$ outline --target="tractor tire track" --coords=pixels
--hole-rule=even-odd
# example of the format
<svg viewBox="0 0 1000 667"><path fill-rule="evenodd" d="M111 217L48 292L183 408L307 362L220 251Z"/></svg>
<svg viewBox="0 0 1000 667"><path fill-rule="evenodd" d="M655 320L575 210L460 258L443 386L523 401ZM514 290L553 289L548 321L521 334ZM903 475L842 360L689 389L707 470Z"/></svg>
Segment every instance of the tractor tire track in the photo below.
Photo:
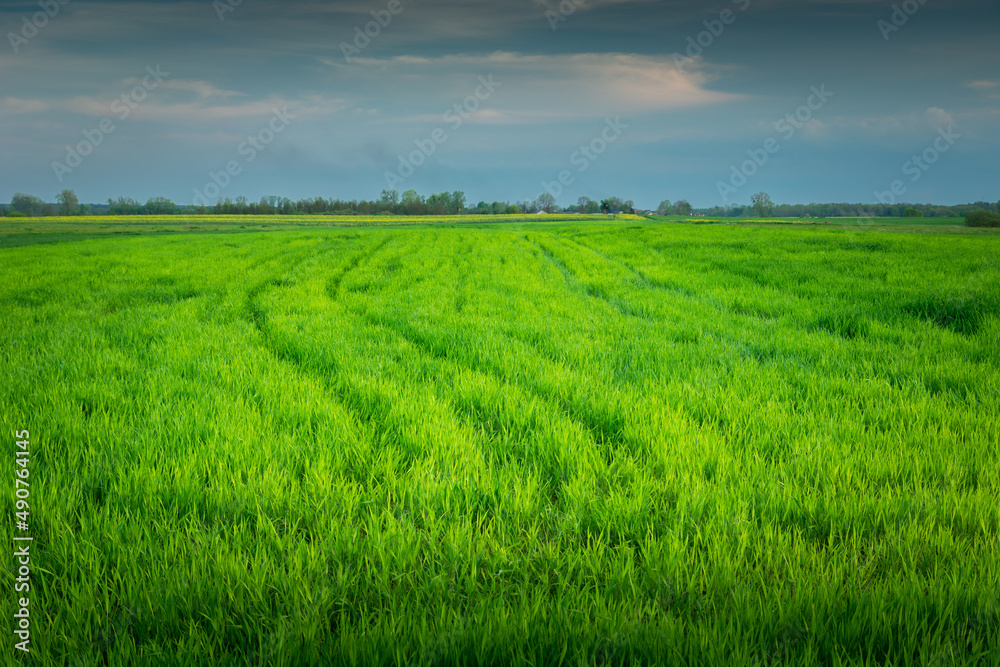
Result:
<svg viewBox="0 0 1000 667"><path fill-rule="evenodd" d="M338 299L340 287L345 277L360 266L367 263L391 241L396 237L391 234L384 238L373 247L356 255L348 262L346 266L336 273L329 281L326 288L327 293L331 300L335 301Z"/></svg>
<svg viewBox="0 0 1000 667"><path fill-rule="evenodd" d="M526 382L506 373L498 364L474 362L465 357L461 351L454 351L411 327L386 318L380 318L369 313L355 311L354 314L362 318L368 323L393 332L433 359L452 364L462 369L478 373L492 378L501 384L515 387L540 400L544 406L564 416L586 431L596 445L619 445L631 450L642 445L624 438L625 419L618 414L608 415L613 418L610 423L585 410L577 403L557 393L545 390L534 383ZM504 335L513 342L520 342L515 338Z"/></svg>
<svg viewBox="0 0 1000 667"><path fill-rule="evenodd" d="M379 318L340 302L348 312L372 325L385 329L404 339L423 353L435 359L448 361L459 367L486 375L501 383L515 386L540 400L544 406L564 414L588 433L595 444L621 445L627 447L638 443L627 443L623 437L624 419L614 414L610 425L561 395L548 392L534 385L524 383L508 376L497 365L478 366L460 356L456 356L414 330L391 321ZM256 297L269 287L280 286L281 281L273 278L262 282L257 286L248 302L253 321L270 345L270 351L284 360L304 367L301 356L293 354L284 346L275 345L267 329L266 314L255 303ZM369 261L394 238L391 234L372 247L355 255L327 284L327 295L333 301L338 301L339 287L346 275ZM351 407L357 402L342 392L337 393L345 407ZM477 416L470 412L466 414L475 419L480 426L486 427ZM564 363L546 354L542 355L557 363ZM371 418L371 414L359 414L358 417ZM503 334L514 343L517 339Z"/></svg>
<svg viewBox="0 0 1000 667"><path fill-rule="evenodd" d="M625 261L607 254L575 239L566 237L560 237L567 242L589 251L607 262L621 267L630 272L638 284L645 289L652 289L662 291L694 301L700 301L695 291L679 285L670 284L658 279L649 276Z"/></svg>
<svg viewBox="0 0 1000 667"><path fill-rule="evenodd" d="M400 432L392 427L387 417L392 413L393 401L379 392L371 389L366 391L348 380L343 365L328 356L319 363L292 340L282 341L268 323L266 312L258 303L259 298L270 288L283 285L283 278L272 277L256 284L248 293L247 308L249 319L262 337L262 346L275 359L293 369L296 374L319 384L347 412L352 415L357 423L370 426L375 443L399 442ZM339 273L340 279L376 253L389 242L390 238L384 239L373 248L360 253L348 262L348 267ZM423 444L414 440L400 442L399 450L405 463L410 463L423 449ZM284 275L299 267L308 258L301 258Z"/></svg>
<svg viewBox="0 0 1000 667"><path fill-rule="evenodd" d="M537 240L533 240L526 235L524 239L539 250L544 258L551 264L560 271L564 278L567 286L571 291L602 302L609 306L623 316L643 320L650 320L650 314L608 294L603 290L583 283L579 278L577 272L567 265L553 250Z"/></svg>

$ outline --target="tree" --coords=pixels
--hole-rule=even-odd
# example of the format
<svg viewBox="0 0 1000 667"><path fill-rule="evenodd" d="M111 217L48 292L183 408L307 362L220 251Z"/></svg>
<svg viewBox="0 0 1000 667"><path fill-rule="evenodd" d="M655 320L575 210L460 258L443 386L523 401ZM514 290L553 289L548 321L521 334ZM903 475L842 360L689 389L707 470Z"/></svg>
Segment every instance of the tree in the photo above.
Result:
<svg viewBox="0 0 1000 667"><path fill-rule="evenodd" d="M752 196L751 201L755 215L759 217L767 217L771 215L774 205L769 195L764 192L758 192Z"/></svg>
<svg viewBox="0 0 1000 667"><path fill-rule="evenodd" d="M78 212L79 208L79 200L74 191L66 189L62 191L57 197L57 202L59 205L59 211L61 215L68 216Z"/></svg>
<svg viewBox="0 0 1000 667"><path fill-rule="evenodd" d="M398 191L394 189L388 190L383 189L381 193L380 203L387 206L395 206L399 201L399 195Z"/></svg>
<svg viewBox="0 0 1000 667"><path fill-rule="evenodd" d="M631 213L633 208L633 202L630 200L624 200L619 197L610 197L600 202L602 212L610 213L616 211L627 213Z"/></svg>
<svg viewBox="0 0 1000 667"><path fill-rule="evenodd" d="M529 201L518 201L517 205L521 213L528 214L533 214L538 212L537 200L533 200Z"/></svg>
<svg viewBox="0 0 1000 667"><path fill-rule="evenodd" d="M995 213L984 209L979 209L967 213L965 217L965 224L970 227L1000 227L1000 214Z"/></svg>
<svg viewBox="0 0 1000 667"><path fill-rule="evenodd" d="M512 204L508 205L504 211L504 214L512 215L513 214L520 214L520 208L516 205Z"/></svg>
<svg viewBox="0 0 1000 667"><path fill-rule="evenodd" d="M149 198L146 204L140 207L138 213L146 215L166 215L179 213L179 209L177 205L168 198L160 197ZM246 209L246 200L244 196L237 199L237 210Z"/></svg>
<svg viewBox="0 0 1000 667"><path fill-rule="evenodd" d="M12 210L23 214L27 216L36 216L41 214L45 203L39 198L35 196L22 193L16 193L13 197L11 203Z"/></svg>
<svg viewBox="0 0 1000 667"><path fill-rule="evenodd" d="M447 192L437 194L433 194L428 197L426 201L428 210L427 213L441 215L450 213L454 211L454 207L451 194Z"/></svg>
<svg viewBox="0 0 1000 667"><path fill-rule="evenodd" d="M257 212L260 214L268 214L266 215L274 214L276 210L276 203L279 199L274 196L263 196L257 204Z"/></svg>
<svg viewBox="0 0 1000 667"><path fill-rule="evenodd" d="M108 212L112 215L137 215L141 206L139 202L133 199L124 197L119 197L117 201L108 198Z"/></svg>
<svg viewBox="0 0 1000 667"><path fill-rule="evenodd" d="M548 213L554 213L559 211L554 196L550 193L546 192L541 194L540 194L536 201L536 205L539 210Z"/></svg>
<svg viewBox="0 0 1000 667"><path fill-rule="evenodd" d="M692 211L692 207L690 203L685 200L679 200L675 205L675 210L677 215L684 216L690 216Z"/></svg>
<svg viewBox="0 0 1000 667"><path fill-rule="evenodd" d="M586 196L580 196L578 200L575 210L582 214L599 214L602 210L601 203L594 200Z"/></svg>
<svg viewBox="0 0 1000 667"><path fill-rule="evenodd" d="M920 217L920 212L917 208L909 207L903 211L903 217Z"/></svg>
<svg viewBox="0 0 1000 667"><path fill-rule="evenodd" d="M674 208L670 200L663 200L660 204L656 212L659 215L664 216L668 216L673 214Z"/></svg>
<svg viewBox="0 0 1000 667"><path fill-rule="evenodd" d="M466 205L466 194L462 191L454 191L451 195L451 199L452 211L455 213L460 214L464 213Z"/></svg>

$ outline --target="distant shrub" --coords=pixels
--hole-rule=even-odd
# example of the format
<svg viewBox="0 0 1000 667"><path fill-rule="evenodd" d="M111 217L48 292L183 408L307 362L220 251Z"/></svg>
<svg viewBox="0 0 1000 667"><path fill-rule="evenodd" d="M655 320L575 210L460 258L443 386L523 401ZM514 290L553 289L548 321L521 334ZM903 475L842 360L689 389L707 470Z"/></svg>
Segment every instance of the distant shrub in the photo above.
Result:
<svg viewBox="0 0 1000 667"><path fill-rule="evenodd" d="M1000 227L1000 214L981 209L972 211L965 216L965 225L971 227Z"/></svg>
<svg viewBox="0 0 1000 667"><path fill-rule="evenodd" d="M18 218L29 217L28 215L22 212L18 211L10 211L6 217L13 218Z"/></svg>
<svg viewBox="0 0 1000 667"><path fill-rule="evenodd" d="M921 214L919 210L911 207L904 210L903 217L920 217Z"/></svg>

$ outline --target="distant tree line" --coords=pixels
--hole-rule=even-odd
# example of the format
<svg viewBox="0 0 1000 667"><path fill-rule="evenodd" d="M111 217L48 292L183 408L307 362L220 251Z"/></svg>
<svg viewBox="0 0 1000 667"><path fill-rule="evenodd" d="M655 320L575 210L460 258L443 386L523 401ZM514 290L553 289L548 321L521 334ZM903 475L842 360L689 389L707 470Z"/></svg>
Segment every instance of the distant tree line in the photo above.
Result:
<svg viewBox="0 0 1000 667"><path fill-rule="evenodd" d="M613 197L598 202L582 196L577 205L563 209L557 206L553 197L546 193L531 201L505 202L495 201L470 204L462 191L444 192L424 196L411 189L401 193L395 190L383 190L378 200L345 200L319 197L296 200L274 196L266 196L255 202L244 197L226 198L211 206L179 205L164 197L151 198L144 203L128 197L107 200L106 204L81 205L74 192L67 190L60 194L55 205L47 203L35 196L18 192L9 206L0 205L0 215L20 215L33 217L63 215L146 215L205 214L240 215L428 215L486 215L569 212L574 213L628 212L634 211L632 201Z"/></svg>
<svg viewBox="0 0 1000 667"><path fill-rule="evenodd" d="M723 206L698 210L710 217L771 217L787 218L858 217L964 217L970 212L976 210L984 210L1000 213L1000 202L992 203L980 201L970 204L951 206L906 203L897 205L848 203L806 204L772 204L766 214L752 204Z"/></svg>
<svg viewBox="0 0 1000 667"><path fill-rule="evenodd" d="M319 197L296 200L274 196L266 196L255 202L244 197L226 198L210 206L180 205L165 197L154 197L143 203L128 197L107 200L107 204L81 204L73 190L64 190L50 203L32 195L17 192L9 205L0 205L0 216L139 215L212 214L235 215L482 215L552 213L598 214L603 213L651 213L663 216L683 216L700 215L717 218L764 217L798 218L813 217L964 217L971 212L979 210L1000 214L1000 203L977 202L959 206L943 206L928 204L852 204L846 203L774 204L766 192L753 195L751 203L696 209L686 200L665 200L654 210L637 210L632 200L615 197L595 200L585 196L578 199L575 205L560 207L550 193L543 193L535 200L511 202L479 202L473 206L462 191L445 192L424 196L411 189L401 193L395 190L383 190L378 200L347 200Z"/></svg>

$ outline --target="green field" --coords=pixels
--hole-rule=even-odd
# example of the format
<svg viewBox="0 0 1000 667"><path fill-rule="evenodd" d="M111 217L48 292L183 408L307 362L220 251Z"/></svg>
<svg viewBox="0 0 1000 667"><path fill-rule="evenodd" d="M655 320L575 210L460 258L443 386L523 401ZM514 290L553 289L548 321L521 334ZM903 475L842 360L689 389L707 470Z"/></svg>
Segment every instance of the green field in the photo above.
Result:
<svg viewBox="0 0 1000 667"><path fill-rule="evenodd" d="M819 226L836 229L878 231L952 233L977 234L990 234L996 232L989 228L974 228L966 227L964 218L958 217L832 217L810 218L696 218L677 216L649 216L650 219L663 222L677 222L699 224L752 225L754 226Z"/></svg>
<svg viewBox="0 0 1000 667"><path fill-rule="evenodd" d="M548 224L563 222L585 223L645 219L630 215L604 216L554 214L545 216L529 215L457 215L453 216L337 215L200 215L84 216L28 218L0 218L0 248L100 238L147 235L243 233L269 231L312 230L325 228L431 226L437 228L456 226L465 227L522 224L537 224L541 218Z"/></svg>
<svg viewBox="0 0 1000 667"><path fill-rule="evenodd" d="M445 227L489 227L499 224L510 226L527 225L533 227L563 223L583 224L599 222L641 220L650 223L708 224L738 226L815 227L849 230L990 235L998 233L995 229L965 227L963 218L936 217L932 218L776 218L758 219L736 218L695 218L680 216L654 216L553 214L544 216L530 215L397 216L393 215L354 216L342 215L203 215L83 216L28 218L0 218L0 248L101 238L148 235L242 233L268 231L310 230L322 228L432 226L439 229Z"/></svg>
<svg viewBox="0 0 1000 667"><path fill-rule="evenodd" d="M773 227L624 221L523 221L512 224L241 230L132 230L138 236L88 238L110 230L20 230L0 250L0 352L3 362L0 411L6 456L15 460L15 431L30 430L31 651L22 664L119 665L531 664L810 665L998 665L1000 657L1000 235L897 232L804 225ZM5 491L4 541L14 544L14 463ZM17 595L6 594L2 613L12 620ZM9 558L5 586L13 592L17 566Z"/></svg>

